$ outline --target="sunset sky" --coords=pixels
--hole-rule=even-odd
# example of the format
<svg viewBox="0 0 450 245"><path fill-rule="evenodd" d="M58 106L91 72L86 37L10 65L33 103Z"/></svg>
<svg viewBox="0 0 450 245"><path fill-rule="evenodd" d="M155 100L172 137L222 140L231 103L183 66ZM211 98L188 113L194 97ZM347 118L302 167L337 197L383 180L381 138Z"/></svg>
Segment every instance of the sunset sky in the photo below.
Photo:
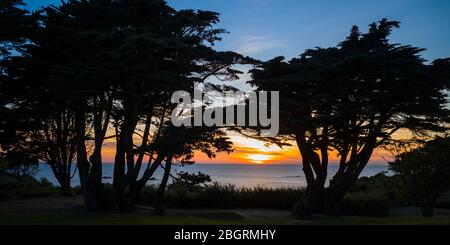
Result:
<svg viewBox="0 0 450 245"><path fill-rule="evenodd" d="M282 55L288 58L295 57L308 48L334 46L346 37L352 25L359 25L362 31L366 31L369 23L385 18L402 21L401 28L393 33L391 41L426 48L422 56L428 60L450 56L450 0L379 0L375 1L363 0L350 0L346 1L334 0L327 1L269 0L168 0L169 4L177 9L205 9L219 12L221 16L221 23L217 26L231 32L223 37L223 41L217 44L216 49L234 51L263 60ZM201 154L196 155L195 160L199 163L251 163L258 164L285 163L292 164L300 162L300 156L295 146L288 147L281 149L275 146L265 147L264 143L235 134L231 134L235 150L231 155L219 154L217 158L212 160ZM58 4L61 0L24 0L33 9L50 3ZM239 81L229 83L244 90L251 89L244 83L250 78L245 73ZM112 161L114 152L112 142L106 144L106 161ZM383 157L388 157L385 153L377 151L371 161L377 163L384 163Z"/></svg>
<svg viewBox="0 0 450 245"><path fill-rule="evenodd" d="M299 164L301 161L300 154L297 147L294 142L291 146L286 146L282 148L275 145L265 146L263 142L254 139L250 139L240 135L235 135L233 134L230 136L234 143L234 150L232 154L221 153L214 159L210 159L205 155L201 153L196 154L195 161L198 163L232 163L271 164ZM373 155L371 161L372 164L387 164L386 159L391 159L390 154L385 152L382 150L378 150ZM330 156L330 162L333 164L338 162L336 154L332 153Z"/></svg>

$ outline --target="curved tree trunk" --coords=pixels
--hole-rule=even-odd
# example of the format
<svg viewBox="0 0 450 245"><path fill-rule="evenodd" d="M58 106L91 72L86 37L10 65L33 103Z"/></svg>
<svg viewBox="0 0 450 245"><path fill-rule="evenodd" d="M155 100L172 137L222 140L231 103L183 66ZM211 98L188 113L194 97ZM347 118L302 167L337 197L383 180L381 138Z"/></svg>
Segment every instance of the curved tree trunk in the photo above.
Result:
<svg viewBox="0 0 450 245"><path fill-rule="evenodd" d="M114 199L114 203L118 206L119 210L126 212L133 210L135 204L140 192L147 182L153 175L162 162L165 158L165 156L161 154L152 162L148 162L149 166L145 170L141 179L130 182L129 178L125 176L121 178L115 178L113 187Z"/></svg>
<svg viewBox="0 0 450 245"><path fill-rule="evenodd" d="M329 154L325 143L321 149L321 156L315 152L306 139L305 135L305 131L299 131L296 140L298 146L302 157L303 170L307 183L307 188L304 195L299 202L294 205L292 213L296 217L302 218L310 216L313 212L324 213L330 216L336 216L340 214L339 207L346 193L349 189L356 181L368 162L376 145L376 137L372 135L368 137L366 143L362 149L358 151L353 151L347 162L347 153L342 154L339 169L331 181L329 186L325 187L327 177L328 157L325 155Z"/></svg>
<svg viewBox="0 0 450 245"><path fill-rule="evenodd" d="M100 210L102 206L100 196L102 191L98 189L101 183L94 183L92 177L90 170L90 164L88 160L86 147L85 143L86 133L85 126L86 128L86 117L82 102L78 106L75 116L75 124L77 139L77 162L81 188L81 192L84 200L85 206L88 210Z"/></svg>
<svg viewBox="0 0 450 245"><path fill-rule="evenodd" d="M62 169L62 164L61 164L54 162L48 162L48 164L51 168L53 174L60 186L59 189L61 195L64 196L69 196L71 188L70 183L70 173L69 173L64 169Z"/></svg>
<svg viewBox="0 0 450 245"><path fill-rule="evenodd" d="M301 218L308 217L313 213L323 213L329 216L336 216L340 215L340 205L345 195L350 188L357 180L362 170L367 163L369 158L366 157L359 161L352 170L344 173L335 175L329 186L325 188L325 183L320 181L308 182L308 185L304 195L299 202L294 205L292 213L296 217Z"/></svg>
<svg viewBox="0 0 450 245"><path fill-rule="evenodd" d="M155 204L154 215L163 216L165 215L165 211L163 203L164 194L170 175L171 168L172 162L172 157L168 156L164 171L164 175L162 180L158 188L157 193L155 199Z"/></svg>

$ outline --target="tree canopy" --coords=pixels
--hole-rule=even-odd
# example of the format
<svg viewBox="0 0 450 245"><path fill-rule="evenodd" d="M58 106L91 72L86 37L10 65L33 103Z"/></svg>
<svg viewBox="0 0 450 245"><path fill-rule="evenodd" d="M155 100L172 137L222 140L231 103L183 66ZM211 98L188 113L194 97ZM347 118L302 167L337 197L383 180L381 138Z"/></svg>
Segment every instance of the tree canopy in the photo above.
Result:
<svg viewBox="0 0 450 245"><path fill-rule="evenodd" d="M281 130L281 136L286 136L296 141L302 157L303 167L308 185L307 195L296 206L294 212L301 216L310 214L313 207L324 207L328 213L335 213L335 204L342 198L346 191L356 180L368 162L375 148L388 142L396 132L402 129L424 132L428 130L442 130L449 118L449 111L445 106L447 102L445 90L448 86L448 74L449 60L438 60L428 65L420 56L422 49L408 45L394 44L390 43L388 38L393 29L399 27L400 22L383 19L379 22L371 24L368 33L361 33L355 25L346 40L331 48L318 48L307 50L297 58L287 61L282 57L278 57L261 64L251 71L253 79L250 83L262 91L280 90L280 98ZM331 152L338 152L339 170L325 189Z"/></svg>
<svg viewBox="0 0 450 245"><path fill-rule="evenodd" d="M132 208L140 190L165 161L166 167L176 161L190 163L194 152L198 150L214 158L216 151L231 151L231 144L223 131L217 128L174 128L170 126L170 112L175 106L170 101L172 93L179 90L192 91L196 82L203 82L212 76L228 80L237 79L241 72L232 68L236 64L246 64L249 59L233 52L221 52L214 50L214 45L226 31L213 27L219 22L219 14L211 11L175 10L160 0L142 0L120 1L91 0L86 1L70 0L55 6L45 7L39 17L40 24L34 31L25 55L16 58L8 68L7 74L9 78L17 78L15 83L9 82L15 101L11 101L14 108L19 108L16 103L18 99L34 112L33 121L40 122L37 129L27 131L27 136L40 146L52 146L42 150L41 160L47 162L52 159L68 159L55 164L70 170L70 163L76 158L83 197L88 208L97 209L112 205L125 209ZM104 196L102 180L103 147L107 139L114 139L115 151L113 197ZM56 153L49 157L52 148Z"/></svg>

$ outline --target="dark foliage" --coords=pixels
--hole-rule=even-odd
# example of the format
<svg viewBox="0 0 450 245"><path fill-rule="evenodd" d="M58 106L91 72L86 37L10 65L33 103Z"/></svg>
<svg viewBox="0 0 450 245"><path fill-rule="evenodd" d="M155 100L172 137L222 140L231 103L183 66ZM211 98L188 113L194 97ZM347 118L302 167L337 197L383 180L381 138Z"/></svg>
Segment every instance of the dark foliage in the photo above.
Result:
<svg viewBox="0 0 450 245"><path fill-rule="evenodd" d="M219 209L238 208L257 208L280 209L290 209L297 198L303 193L303 189L287 188L265 188L261 187L253 188L241 188L231 185L222 185L215 183L202 188L198 188L194 190L190 190L187 186L177 185L167 190L165 197L165 202L169 207L188 208L215 208ZM156 188L149 186L144 188L143 192L138 201L145 205L153 205L156 193Z"/></svg>
<svg viewBox="0 0 450 245"><path fill-rule="evenodd" d="M444 138L438 137L431 141L427 142L421 147L403 153L398 156L394 162L390 163L391 168L397 173L401 180L403 190L410 195L415 204L421 208L424 216L433 216L433 211L437 203L438 199L444 191L450 189L450 138Z"/></svg>
<svg viewBox="0 0 450 245"><path fill-rule="evenodd" d="M170 184L169 189L175 189L180 187L178 186L182 186L187 187L189 191L193 191L200 188L206 187L206 183L207 184L212 181L211 177L209 175L199 172L196 175L195 173L191 174L187 172L181 172L177 173L177 175L173 177L173 181L171 185Z"/></svg>
<svg viewBox="0 0 450 245"><path fill-rule="evenodd" d="M371 24L368 33L361 33L357 26L353 27L348 38L335 47L309 49L296 58L286 62L282 56L262 63L251 71L253 79L250 83L265 91L280 91L281 138L294 139L302 156L303 169L308 185L304 198L298 202L293 211L298 216L308 216L314 211L325 212L331 215L337 215L336 206L357 179L371 157L374 149L391 141L393 135L401 129L408 129L417 133L422 132L444 130L449 118L449 110L444 106L447 102L445 90L449 83L448 70L450 64L449 60L438 60L429 65L419 56L422 49L408 45L392 44L388 39L393 29L400 26L400 22L384 19L376 23ZM333 152L339 152L339 170L325 188L328 173L329 155Z"/></svg>
<svg viewBox="0 0 450 245"><path fill-rule="evenodd" d="M14 175L0 175L0 201L4 201L25 198L38 197L54 195L58 195L58 189L52 184L47 180L43 179L37 180L30 176L23 176L20 178Z"/></svg>

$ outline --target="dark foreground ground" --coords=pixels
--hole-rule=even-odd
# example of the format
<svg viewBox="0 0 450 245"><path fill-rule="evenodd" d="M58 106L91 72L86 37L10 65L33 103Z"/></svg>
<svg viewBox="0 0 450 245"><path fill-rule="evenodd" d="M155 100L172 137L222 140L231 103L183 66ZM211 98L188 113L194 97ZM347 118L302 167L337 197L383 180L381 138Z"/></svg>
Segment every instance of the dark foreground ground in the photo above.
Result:
<svg viewBox="0 0 450 245"><path fill-rule="evenodd" d="M168 209L166 217L152 216L152 208L140 207L134 212L130 213L92 213L84 211L81 197L47 197L0 202L0 225L6 225L36 224L41 225L51 224L99 225L178 225L182 224L211 225L247 225L251 224L310 225L323 225L327 224L346 225L355 225L391 224L395 225L438 224L445 224L450 225L450 210L436 210L436 216L432 218L421 217L419 209L412 207L394 208L391 212L391 217L384 218L362 217L333 217L315 216L306 220L299 220L291 218L288 211L281 210L251 209L209 210Z"/></svg>

